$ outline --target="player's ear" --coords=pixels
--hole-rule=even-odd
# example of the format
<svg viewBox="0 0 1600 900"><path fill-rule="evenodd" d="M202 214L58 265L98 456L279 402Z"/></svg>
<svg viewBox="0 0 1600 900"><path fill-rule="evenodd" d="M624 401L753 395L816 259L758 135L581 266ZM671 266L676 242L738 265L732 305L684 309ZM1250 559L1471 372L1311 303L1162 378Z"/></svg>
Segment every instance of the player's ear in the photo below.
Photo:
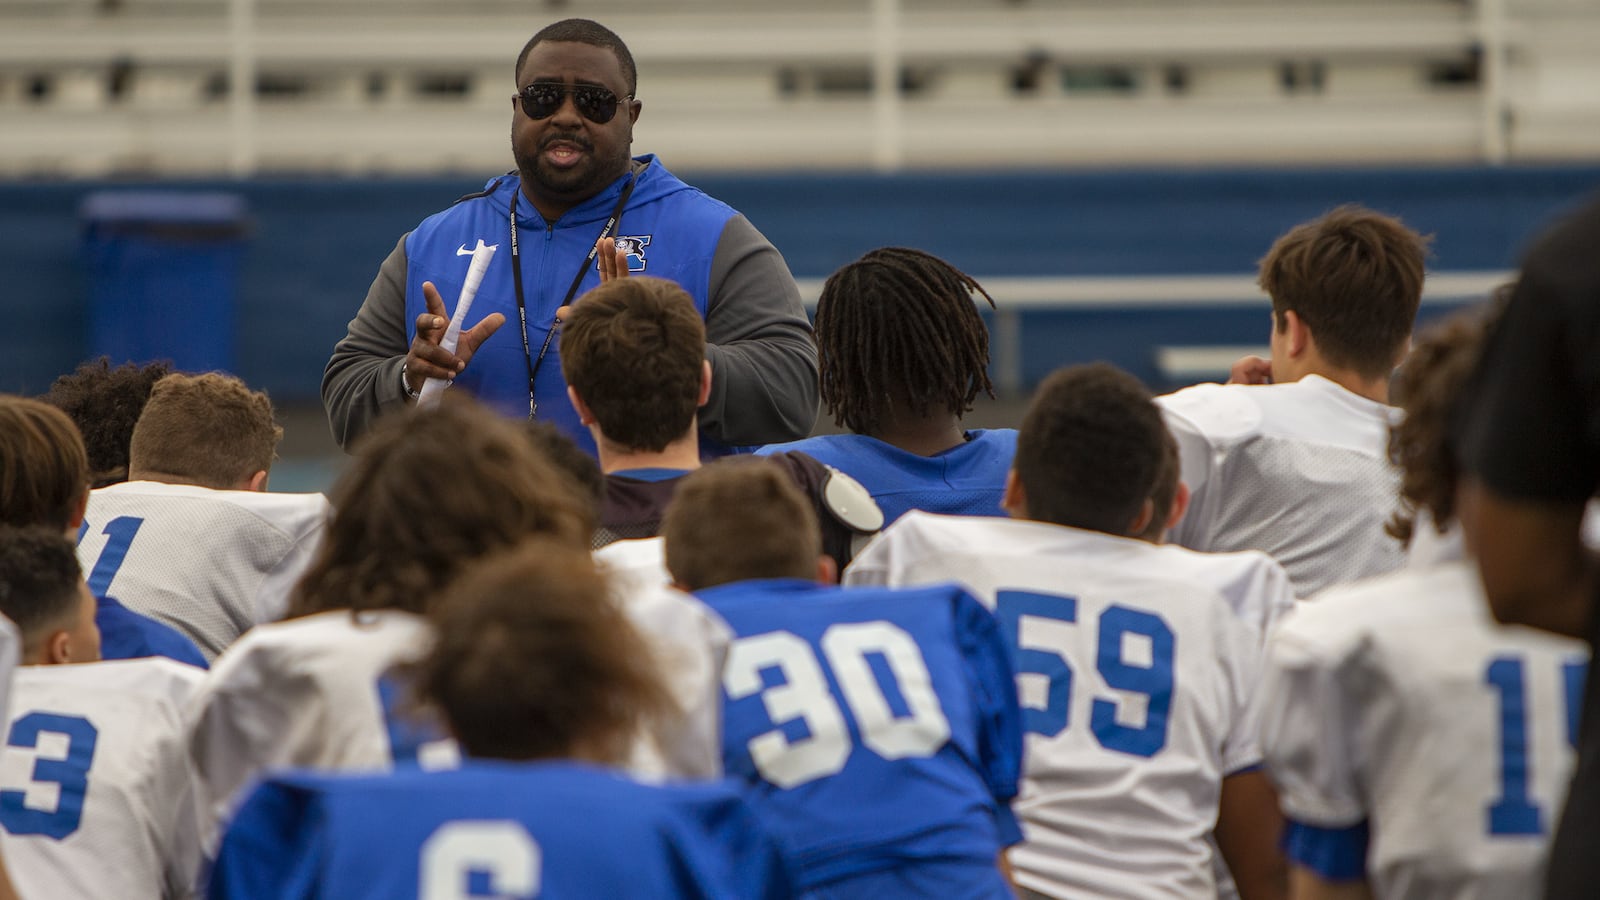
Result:
<svg viewBox="0 0 1600 900"><path fill-rule="evenodd" d="M1001 508L1012 518L1023 519L1027 518L1026 499L1025 492L1014 468L1008 470L1001 502Z"/></svg>
<svg viewBox="0 0 1600 900"><path fill-rule="evenodd" d="M1180 480L1176 487L1171 509L1163 528L1163 533L1175 527L1187 510L1191 497L1190 491L1186 484Z"/></svg>
<svg viewBox="0 0 1600 900"><path fill-rule="evenodd" d="M697 408L702 407L708 402L712 381L712 371L709 359L702 362L702 369L699 388L699 392L697 398Z"/></svg>
<svg viewBox="0 0 1600 900"><path fill-rule="evenodd" d="M1294 310L1285 310L1283 314L1287 335L1287 353L1290 358L1297 358L1303 356L1310 347L1313 340L1313 335L1303 319Z"/></svg>
<svg viewBox="0 0 1600 900"><path fill-rule="evenodd" d="M259 470L251 475L245 482L244 490L255 492L266 492L269 478L269 474L268 470Z"/></svg>
<svg viewBox="0 0 1600 900"><path fill-rule="evenodd" d="M1125 534L1129 536L1141 536L1153 521L1155 507L1152 499L1146 498L1141 505L1139 511L1126 530Z"/></svg>
<svg viewBox="0 0 1600 900"><path fill-rule="evenodd" d="M567 389L569 400L578 414L580 423L585 426L589 426L595 424L595 419L592 413L573 387L569 385Z"/></svg>
<svg viewBox="0 0 1600 900"><path fill-rule="evenodd" d="M87 504L89 497L89 490L86 486L84 491L73 505L71 515L68 522L68 532L75 544L77 540L77 533L83 524L86 513Z"/></svg>
<svg viewBox="0 0 1600 900"><path fill-rule="evenodd" d="M831 585L838 583L839 571L838 563L831 555L822 554L818 556L817 564L816 579L819 583Z"/></svg>
<svg viewBox="0 0 1600 900"><path fill-rule="evenodd" d="M72 662L71 643L71 636L65 629L53 631L46 639L43 646L43 663L49 665L66 664Z"/></svg>

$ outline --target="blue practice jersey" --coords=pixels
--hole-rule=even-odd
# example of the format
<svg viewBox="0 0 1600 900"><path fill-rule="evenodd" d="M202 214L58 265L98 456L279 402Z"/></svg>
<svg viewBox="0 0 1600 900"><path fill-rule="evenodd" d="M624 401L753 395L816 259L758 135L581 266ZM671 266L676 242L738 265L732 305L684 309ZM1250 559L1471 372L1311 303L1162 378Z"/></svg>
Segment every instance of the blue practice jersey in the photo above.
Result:
<svg viewBox="0 0 1600 900"><path fill-rule="evenodd" d="M926 457L911 453L877 439L857 434L828 435L763 447L757 452L763 455L790 450L800 451L851 476L865 487L882 509L886 526L913 508L943 514L1003 516L1000 505L1006 477L1015 453L1017 433L1014 429L967 430L967 442L937 455Z"/></svg>
<svg viewBox="0 0 1600 900"><path fill-rule="evenodd" d="M605 769L565 761L523 764L477 761L457 770L430 772L408 769L382 775L321 775L294 772L264 781L247 800L224 838L209 880L210 898L338 898L342 900L449 900L484 897L554 900L601 898L781 898L791 896L786 872L774 842L732 787L720 784L662 787L644 785Z"/></svg>
<svg viewBox="0 0 1600 900"><path fill-rule="evenodd" d="M798 884L821 897L856 897L937 893L963 897L1011 897L995 865L1001 848L1021 839L1009 806L1018 789L1022 737L1012 671L996 620L975 599L953 584L913 590L845 589L792 580L738 582L698 594L735 632L724 669L724 769L747 786L750 800L782 842Z"/></svg>
<svg viewBox="0 0 1600 900"><path fill-rule="evenodd" d="M96 623L101 633L101 657L108 660L130 659L161 656L204 669L209 667L205 658L193 641L169 626L128 609L111 597L97 597Z"/></svg>

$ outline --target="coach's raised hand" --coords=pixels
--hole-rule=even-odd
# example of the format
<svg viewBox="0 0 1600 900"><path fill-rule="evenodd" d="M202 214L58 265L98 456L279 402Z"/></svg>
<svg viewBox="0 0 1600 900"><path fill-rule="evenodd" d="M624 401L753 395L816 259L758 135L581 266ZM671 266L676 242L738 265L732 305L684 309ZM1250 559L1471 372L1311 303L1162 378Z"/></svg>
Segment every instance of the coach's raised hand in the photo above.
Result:
<svg viewBox="0 0 1600 900"><path fill-rule="evenodd" d="M605 283L615 279L628 277L629 269L625 252L618 249L614 238L606 237L600 239L597 243L597 253L601 284Z"/></svg>
<svg viewBox="0 0 1600 900"><path fill-rule="evenodd" d="M450 323L441 297L433 283L425 281L422 286L427 312L419 315L416 322L416 335L409 348L405 365L406 386L412 393L419 391L427 378L452 379L466 368L478 347L505 323L504 315L497 312L486 316L470 329L462 329L454 354L439 345Z"/></svg>

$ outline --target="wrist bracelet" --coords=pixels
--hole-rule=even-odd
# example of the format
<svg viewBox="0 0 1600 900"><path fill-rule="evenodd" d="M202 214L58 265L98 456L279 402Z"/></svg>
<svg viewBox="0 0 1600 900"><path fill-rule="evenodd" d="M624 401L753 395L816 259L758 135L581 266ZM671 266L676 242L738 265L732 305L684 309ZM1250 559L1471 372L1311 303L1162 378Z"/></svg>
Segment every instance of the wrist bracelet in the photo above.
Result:
<svg viewBox="0 0 1600 900"><path fill-rule="evenodd" d="M414 390L410 387L409 381L407 376L408 372L408 363L403 363L401 371L401 382L404 395L411 400L415 401L420 398L420 391Z"/></svg>

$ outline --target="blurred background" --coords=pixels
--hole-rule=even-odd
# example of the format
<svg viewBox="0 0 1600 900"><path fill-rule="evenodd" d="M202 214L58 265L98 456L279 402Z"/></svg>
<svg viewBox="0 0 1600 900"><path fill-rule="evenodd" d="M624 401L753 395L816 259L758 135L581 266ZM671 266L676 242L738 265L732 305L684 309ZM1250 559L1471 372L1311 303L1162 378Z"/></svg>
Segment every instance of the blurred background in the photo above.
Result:
<svg viewBox="0 0 1600 900"><path fill-rule="evenodd" d="M941 255L980 279L1000 305L989 319L1001 402L978 409L977 424L1012 424L1031 385L1062 363L1109 358L1160 390L1225 375L1228 362L1267 340L1268 304L1253 283L1254 264L1281 231L1342 202L1362 202L1436 236L1423 318L1480 298L1514 269L1521 246L1543 222L1600 184L1600 3L1595 0L996 0L661 0L637 5L570 0L0 0L0 391L38 393L86 357L172 358L183 368L225 368L273 395L289 430L274 488L321 488L340 466L317 400L322 367L387 251L416 222L512 166L508 143L515 54L539 27L566 16L592 17L621 34L637 58L642 113L633 146L747 215L782 251L810 299L831 270L877 245L910 245Z"/></svg>

